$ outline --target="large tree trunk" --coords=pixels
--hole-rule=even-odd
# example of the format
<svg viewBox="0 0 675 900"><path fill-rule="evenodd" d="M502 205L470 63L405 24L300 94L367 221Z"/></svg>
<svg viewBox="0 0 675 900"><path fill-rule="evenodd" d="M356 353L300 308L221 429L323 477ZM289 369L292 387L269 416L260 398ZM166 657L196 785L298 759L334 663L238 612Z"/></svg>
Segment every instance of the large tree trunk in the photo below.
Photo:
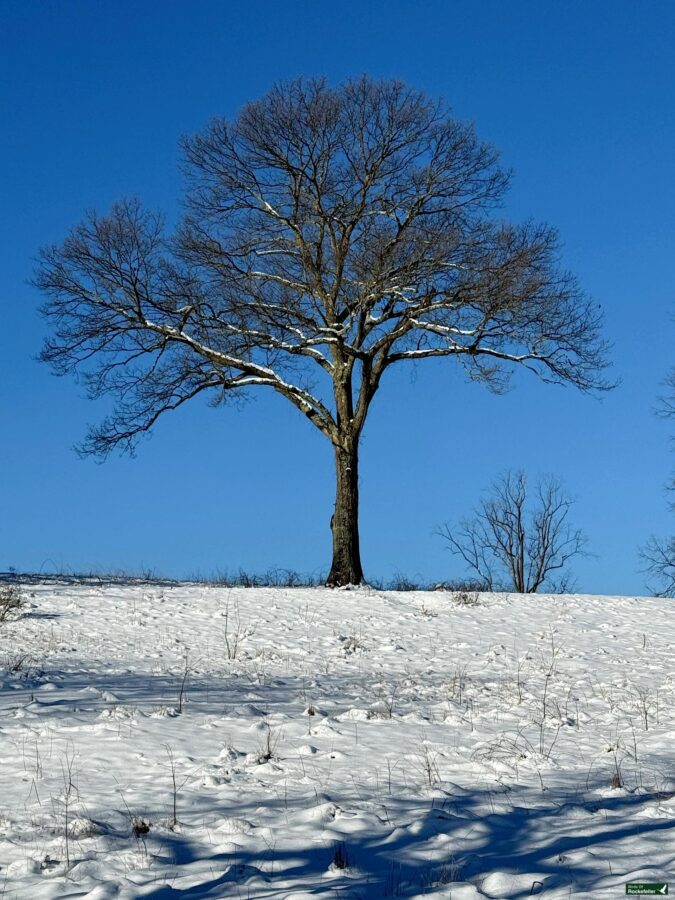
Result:
<svg viewBox="0 0 675 900"><path fill-rule="evenodd" d="M358 441L354 440L346 447L335 447L336 481L336 498L334 514L331 519L331 526L333 538L333 556L331 569L327 579L328 586L340 586L348 584L359 584L364 580L360 556L358 516Z"/></svg>

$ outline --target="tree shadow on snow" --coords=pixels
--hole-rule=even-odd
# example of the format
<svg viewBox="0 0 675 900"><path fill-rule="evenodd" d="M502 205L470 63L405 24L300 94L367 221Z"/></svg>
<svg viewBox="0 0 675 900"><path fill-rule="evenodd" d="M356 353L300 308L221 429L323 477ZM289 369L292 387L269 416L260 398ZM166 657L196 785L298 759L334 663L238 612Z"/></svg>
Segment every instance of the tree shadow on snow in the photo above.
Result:
<svg viewBox="0 0 675 900"><path fill-rule="evenodd" d="M626 823L639 808L659 800L658 794L622 795L604 799L593 807L598 817L591 832L561 836L556 825L561 814L572 811L568 803L543 809L514 805L510 810L485 816L483 810L493 791L462 791L459 799L453 799L452 791L442 806L419 814L419 803L406 799L389 798L386 806L393 820L390 834L367 835L341 832L338 818L330 830L331 838L291 851L272 849L251 854L244 849L204 856L205 848L178 834L163 838L159 859L178 868L206 860L213 876L199 884L186 887L164 884L143 894L156 900L221 897L272 898L300 895L370 900L392 897L414 898L443 889L448 895L457 882L471 882L484 897L512 900L559 891L558 897L590 892L609 874L603 855L619 842L633 837L672 842L675 820L665 819ZM455 856L451 851L454 836L473 822L480 824L482 835L469 852ZM437 843L441 838L450 848L445 858L437 853L432 863L420 852L422 844ZM351 866L341 872L328 868L341 841ZM503 876L499 887L482 886L485 878L497 872ZM238 805L236 815L253 817L259 806ZM613 825L607 816L622 813L626 819ZM623 887L622 873L614 871L617 891ZM284 811L292 824L295 811L290 807ZM337 792L331 798L339 805L341 797ZM589 812L589 803L578 807ZM270 809L281 802L270 801ZM516 876L508 888L510 876Z"/></svg>
<svg viewBox="0 0 675 900"><path fill-rule="evenodd" d="M257 799L249 803L221 798L212 789L190 787L190 807L217 833L218 821L234 816L251 820L255 849L218 850L217 845L196 839L189 825L182 832L153 831L148 840L155 864L172 884L144 885L143 896L163 900L174 898L282 898L296 894L366 900L394 897L417 897L438 890L450 891L454 882L472 882L486 897L515 900L536 894L590 892L610 874L605 858L622 853L621 842L639 838L642 844L669 843L675 838L675 818L637 818L637 814L669 797L657 793L597 792L608 785L599 781L568 792L552 787L543 792L519 784L483 786L468 789L444 782L432 797L364 787L365 798L349 791L360 783L356 781L316 795L310 786L303 797ZM39 678L0 692L0 714L7 718L17 707L47 723L54 713L96 717L117 705L149 713L153 707L178 704L182 673L156 675L130 672L114 673L47 671ZM300 717L307 703L303 679L294 676L269 678L259 685L234 674L207 677L196 672L187 679L187 717L190 713L245 717L248 721L283 710L290 718ZM319 677L318 695L340 698L330 715L365 701L367 687L355 672L352 683L344 673ZM268 836L269 827L278 828L281 845L299 824L305 845L286 850ZM322 804L334 806L337 815L308 823L307 813ZM337 845L343 843L350 866L330 869ZM196 886L193 881L206 870L210 874ZM504 876L501 882L484 880L496 873ZM623 873L613 871L618 891ZM415 707L413 703L401 706L404 713ZM317 837L307 846L307 833ZM191 886L180 887L183 876ZM286 762L281 747L279 764ZM255 823L263 821L264 835ZM229 844L225 832L220 844Z"/></svg>

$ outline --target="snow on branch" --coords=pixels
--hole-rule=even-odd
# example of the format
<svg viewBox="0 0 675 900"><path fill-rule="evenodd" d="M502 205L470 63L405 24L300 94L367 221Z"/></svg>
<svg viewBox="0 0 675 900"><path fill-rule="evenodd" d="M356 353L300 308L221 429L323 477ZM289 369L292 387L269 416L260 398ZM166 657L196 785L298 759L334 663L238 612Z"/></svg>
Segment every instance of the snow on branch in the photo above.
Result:
<svg viewBox="0 0 675 900"><path fill-rule="evenodd" d="M607 349L600 336L601 311L560 266L556 232L542 224L509 225L494 217L509 182L494 148L478 139L472 125L454 119L439 103L399 84L360 78L331 89L323 80L300 80L278 85L260 100L247 104L234 122L216 119L205 131L184 141L187 213L173 234L166 236L162 217L147 211L135 199L118 202L107 216L89 214L60 245L43 250L35 281L46 297L43 310L52 327L41 357L60 373L83 370L93 395L109 392L120 398L117 413L100 426L94 447L128 446L161 416L205 390L222 400L253 388L270 387L285 397L335 444L343 442L345 428L359 435L384 372L394 364L436 357L457 356L471 375L500 390L513 367L527 367L545 379L599 392L611 386L603 377Z"/></svg>

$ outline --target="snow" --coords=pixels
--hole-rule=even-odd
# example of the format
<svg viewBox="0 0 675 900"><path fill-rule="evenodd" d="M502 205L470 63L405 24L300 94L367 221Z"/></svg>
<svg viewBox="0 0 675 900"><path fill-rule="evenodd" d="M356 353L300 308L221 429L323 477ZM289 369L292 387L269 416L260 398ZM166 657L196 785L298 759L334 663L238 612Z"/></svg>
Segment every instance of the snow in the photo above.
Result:
<svg viewBox="0 0 675 900"><path fill-rule="evenodd" d="M48 583L26 586L29 604L22 616L0 625L0 887L9 899L129 898L345 898L428 897L432 898L615 897L624 894L626 881L666 881L675 874L675 674L673 601L642 598L481 594L476 605L464 605L450 592L398 593L369 589L229 589L199 585L101 586Z"/></svg>

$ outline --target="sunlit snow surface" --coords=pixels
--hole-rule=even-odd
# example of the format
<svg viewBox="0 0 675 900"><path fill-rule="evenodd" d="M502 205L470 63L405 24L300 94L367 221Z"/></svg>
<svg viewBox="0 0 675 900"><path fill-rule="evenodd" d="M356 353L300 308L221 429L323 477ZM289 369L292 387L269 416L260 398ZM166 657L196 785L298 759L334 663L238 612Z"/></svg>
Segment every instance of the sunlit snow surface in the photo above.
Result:
<svg viewBox="0 0 675 900"><path fill-rule="evenodd" d="M481 595L477 606L459 605L451 593L397 593L363 589L228 589L205 586L106 586L47 584L27 587L29 605L21 619L0 625L0 891L10 898L340 898L433 897L437 898L620 897L628 880L675 880L675 662L672 651L675 617L672 601L626 598Z"/></svg>

